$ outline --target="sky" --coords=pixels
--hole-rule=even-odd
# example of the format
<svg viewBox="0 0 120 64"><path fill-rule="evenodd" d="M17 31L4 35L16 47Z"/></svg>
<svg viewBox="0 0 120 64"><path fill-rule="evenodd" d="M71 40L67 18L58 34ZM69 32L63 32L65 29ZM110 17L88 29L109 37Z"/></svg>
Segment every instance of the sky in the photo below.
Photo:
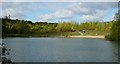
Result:
<svg viewBox="0 0 120 64"><path fill-rule="evenodd" d="M0 12L0 17L3 17L7 15L11 15L11 18L14 19L19 19L30 20L34 22L51 22L68 21L75 21L81 23L81 22L92 21L108 21L113 20L114 14L118 11L118 7L117 2L0 2L1 10L0 9L1 14Z"/></svg>

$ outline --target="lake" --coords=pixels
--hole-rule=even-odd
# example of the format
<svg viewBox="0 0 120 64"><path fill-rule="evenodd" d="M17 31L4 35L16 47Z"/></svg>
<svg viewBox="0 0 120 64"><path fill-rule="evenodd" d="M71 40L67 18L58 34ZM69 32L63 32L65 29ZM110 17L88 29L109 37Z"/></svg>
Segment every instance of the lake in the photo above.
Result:
<svg viewBox="0 0 120 64"><path fill-rule="evenodd" d="M105 39L99 39L83 38L5 38L7 39L3 39L3 43L4 41L5 45L7 48L11 48L11 51L9 56L13 62L116 62L118 61L117 57L118 59L118 47L117 43L112 42L104 40Z"/></svg>

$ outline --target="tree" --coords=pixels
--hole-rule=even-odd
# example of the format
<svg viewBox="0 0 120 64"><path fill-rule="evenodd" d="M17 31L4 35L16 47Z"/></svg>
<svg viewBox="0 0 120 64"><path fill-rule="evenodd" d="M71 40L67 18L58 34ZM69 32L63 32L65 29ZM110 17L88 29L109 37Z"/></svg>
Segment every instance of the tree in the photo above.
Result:
<svg viewBox="0 0 120 64"><path fill-rule="evenodd" d="M110 40L119 41L120 41L120 33L119 35L120 31L120 9L119 12L115 14L115 16L116 22L115 20L112 26L111 31L109 38Z"/></svg>
<svg viewBox="0 0 120 64"><path fill-rule="evenodd" d="M70 31L71 32L76 30L77 28L77 24L73 22L64 22L62 23L58 23L57 27L56 28L57 31L62 32L69 32Z"/></svg>

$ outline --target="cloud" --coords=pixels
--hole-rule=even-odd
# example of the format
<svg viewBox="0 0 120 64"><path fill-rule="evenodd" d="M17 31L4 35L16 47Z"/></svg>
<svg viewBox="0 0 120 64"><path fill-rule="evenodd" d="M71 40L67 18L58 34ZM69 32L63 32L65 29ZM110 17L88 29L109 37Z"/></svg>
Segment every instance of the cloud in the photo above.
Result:
<svg viewBox="0 0 120 64"><path fill-rule="evenodd" d="M105 13L107 12L102 10L98 10L97 9L96 14L94 14L90 15L92 14L82 15L81 19L84 21L103 21L103 17L107 15Z"/></svg>
<svg viewBox="0 0 120 64"><path fill-rule="evenodd" d="M2 3L2 5L1 10L2 14L0 14L0 17L5 17L3 16L11 15L13 19L14 18L18 18L19 19L23 17L24 15L23 10L19 8L21 7L17 6L21 3Z"/></svg>
<svg viewBox="0 0 120 64"><path fill-rule="evenodd" d="M12 18L15 19L17 18L22 19L24 15L22 11L21 10L17 10L12 8L8 8L3 11L6 13L2 13L2 16L8 15L12 15Z"/></svg>
<svg viewBox="0 0 120 64"><path fill-rule="evenodd" d="M95 21L100 20L100 18L94 15L82 15L82 16L81 20L82 19L85 21L94 21L97 20Z"/></svg>
<svg viewBox="0 0 120 64"><path fill-rule="evenodd" d="M9 14L13 17L11 18L16 18L20 19L25 17L26 13L28 16L29 14L30 13L37 10L47 9L54 10L55 12L47 14L41 14L37 17L41 20L45 20L60 19L65 19L74 17L76 15L80 15L82 20L101 20L99 19L103 20L101 19L105 16L106 12L105 14L106 10L107 10L111 8L115 8L116 7L117 9L117 2L83 2L79 3L81 2L76 3L78 2L74 3L76 2L70 3L53 3L55 2L50 3L34 2L3 2L2 5L2 10L0 10L2 13L1 12L0 16L10 15ZM66 4L68 5L65 5Z"/></svg>
<svg viewBox="0 0 120 64"><path fill-rule="evenodd" d="M115 4L117 3L108 3L104 2L102 3L97 3L89 2L87 3L76 3L72 6L71 10L76 14L82 15L81 16L81 20L84 21L99 21L104 19L102 18L106 15L106 11L110 8L113 8L118 5ZM99 5L102 4L104 5ZM107 5L106 6L106 4L107 4Z"/></svg>
<svg viewBox="0 0 120 64"><path fill-rule="evenodd" d="M62 10L58 11L54 12L56 13L50 14L40 15L39 18L43 20L49 20L59 18L59 19L70 18L73 16L73 12L69 10Z"/></svg>
<svg viewBox="0 0 120 64"><path fill-rule="evenodd" d="M7 16L7 15L11 15L12 20L13 19L17 18L18 19L24 19L25 15L26 14L32 11L39 9L38 5L36 3L22 2L2 2L4 3L0 3L2 6L0 11L2 12L0 15L0 17Z"/></svg>
<svg viewBox="0 0 120 64"><path fill-rule="evenodd" d="M87 6L82 3L75 3L71 6L70 10L71 10L76 14L91 14L96 12L93 10L91 10L91 8ZM85 4L86 4L86 3L85 2Z"/></svg>
<svg viewBox="0 0 120 64"><path fill-rule="evenodd" d="M81 19L85 21L93 21L104 20L102 19L106 14L106 12L108 9L117 7L117 3L115 2L110 3L112 2L86 2L88 3L83 2L81 3L72 3L70 7L54 12L56 13L46 14L41 15L38 17L42 20L47 20L56 19L60 19L65 18L63 19L67 18L65 19L72 17L76 16L74 15L78 15L82 16Z"/></svg>
<svg viewBox="0 0 120 64"><path fill-rule="evenodd" d="M16 18L20 19L26 17L24 16L34 11L45 9L49 9L58 10L61 8L68 7L66 6L63 7L64 4L67 4L65 3L51 3L37 2L1 2L0 4L1 6L0 7L1 11L0 9L1 14L0 12L0 17L6 16L7 15L11 15L11 18ZM59 14L59 12L56 12L56 14ZM63 12L65 12L64 10ZM46 14L45 16L47 16Z"/></svg>

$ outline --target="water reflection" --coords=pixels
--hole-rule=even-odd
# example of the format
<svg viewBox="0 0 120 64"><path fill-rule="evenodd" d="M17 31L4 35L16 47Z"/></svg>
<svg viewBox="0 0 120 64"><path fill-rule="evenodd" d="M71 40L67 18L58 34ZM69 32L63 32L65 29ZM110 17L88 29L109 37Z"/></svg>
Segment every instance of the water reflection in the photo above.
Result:
<svg viewBox="0 0 120 64"><path fill-rule="evenodd" d="M30 61L35 62L116 62L118 61L117 57L118 59L118 45L116 43L108 41L106 41L103 39L88 39L72 38L11 38L7 39L2 40L6 43L7 47L11 48L12 49L11 52L11 56L10 56L13 61L18 62L32 62Z"/></svg>

